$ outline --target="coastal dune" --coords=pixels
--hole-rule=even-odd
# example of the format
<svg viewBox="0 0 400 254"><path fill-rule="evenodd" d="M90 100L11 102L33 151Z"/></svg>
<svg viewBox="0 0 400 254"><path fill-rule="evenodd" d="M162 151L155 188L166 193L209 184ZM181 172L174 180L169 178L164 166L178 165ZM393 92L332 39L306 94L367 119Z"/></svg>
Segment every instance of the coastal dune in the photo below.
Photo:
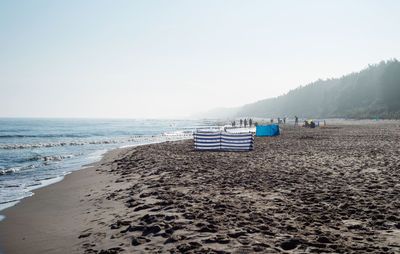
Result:
<svg viewBox="0 0 400 254"><path fill-rule="evenodd" d="M0 223L1 248L7 253L43 253L275 253L342 252L400 253L400 123L395 121L370 124L335 125L313 129L297 128L286 126L281 129L281 135L274 137L256 137L253 152L241 152L194 151L193 140L170 142L113 150L106 154L102 161L90 167L68 175L64 181L36 191L34 196L5 211L6 219Z"/></svg>

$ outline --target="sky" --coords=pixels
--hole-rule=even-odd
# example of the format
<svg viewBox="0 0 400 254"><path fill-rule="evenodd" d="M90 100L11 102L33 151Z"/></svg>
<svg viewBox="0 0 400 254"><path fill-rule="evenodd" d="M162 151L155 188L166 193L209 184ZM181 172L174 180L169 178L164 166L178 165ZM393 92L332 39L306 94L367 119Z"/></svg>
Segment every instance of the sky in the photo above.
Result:
<svg viewBox="0 0 400 254"><path fill-rule="evenodd" d="M263 99L279 96L297 87L317 80L338 77L366 68L369 64L400 57L400 1L378 0L292 0L269 1L265 0L233 1L213 0L151 0L133 1L72 0L66 1L42 0L29 1L0 0L0 117L78 117L103 118L179 118L221 107L236 107Z"/></svg>

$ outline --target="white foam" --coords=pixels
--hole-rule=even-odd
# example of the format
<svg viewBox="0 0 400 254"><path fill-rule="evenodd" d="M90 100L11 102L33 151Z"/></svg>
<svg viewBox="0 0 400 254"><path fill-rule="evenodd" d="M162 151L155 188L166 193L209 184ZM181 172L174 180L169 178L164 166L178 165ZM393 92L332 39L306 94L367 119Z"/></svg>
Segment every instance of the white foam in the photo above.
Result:
<svg viewBox="0 0 400 254"><path fill-rule="evenodd" d="M54 160L58 161L69 158L72 158L76 156L82 155L84 153L81 153L77 154L70 154L64 155L46 156L42 157L40 156L36 156L29 159L27 160L32 161L49 161Z"/></svg>
<svg viewBox="0 0 400 254"><path fill-rule="evenodd" d="M30 165L25 167L13 168L8 169L0 170L0 175L6 174L13 173L20 171L26 170L38 167L42 164L38 164L40 165Z"/></svg>
<svg viewBox="0 0 400 254"><path fill-rule="evenodd" d="M149 136L139 136L128 138L119 139L111 140L110 139L106 140L100 140L80 141L58 142L46 143L24 144L0 145L0 149L10 150L21 149L44 148L48 147L67 146L81 146L86 145L109 144L126 143L133 142L142 143L162 141L163 140L175 139L177 137L181 137L183 138L191 135L184 133L179 133L181 134L175 133L177 134L171 135Z"/></svg>
<svg viewBox="0 0 400 254"><path fill-rule="evenodd" d="M58 177L48 179L38 180L39 184L31 185L29 185L25 187L26 193L27 195L24 196L17 200L13 200L5 202L0 204L0 211L4 210L17 204L24 198L34 195L33 190L41 188L61 181L64 179L64 176L56 176ZM1 222L1 218L0 220Z"/></svg>
<svg viewBox="0 0 400 254"><path fill-rule="evenodd" d="M47 162L43 163L34 165L24 166L26 167L12 168L8 169L0 170L0 175L9 174L17 172L31 169L40 167L41 166L45 166L53 164L55 164L58 162Z"/></svg>
<svg viewBox="0 0 400 254"><path fill-rule="evenodd" d="M61 181L64 179L64 176L56 176L58 177L46 179L40 180L37 181L41 184L37 185L34 185L28 186L25 188L29 191L30 191L47 186Z"/></svg>
<svg viewBox="0 0 400 254"><path fill-rule="evenodd" d="M5 209L9 208L19 203L21 201L19 200L15 201L12 201L5 203L0 204L0 211L4 210ZM0 215L1 216L4 218L5 216ZM1 222L1 218L0 220Z"/></svg>
<svg viewBox="0 0 400 254"><path fill-rule="evenodd" d="M138 146L138 144L129 144L131 145L126 145L119 147L121 148L125 148Z"/></svg>

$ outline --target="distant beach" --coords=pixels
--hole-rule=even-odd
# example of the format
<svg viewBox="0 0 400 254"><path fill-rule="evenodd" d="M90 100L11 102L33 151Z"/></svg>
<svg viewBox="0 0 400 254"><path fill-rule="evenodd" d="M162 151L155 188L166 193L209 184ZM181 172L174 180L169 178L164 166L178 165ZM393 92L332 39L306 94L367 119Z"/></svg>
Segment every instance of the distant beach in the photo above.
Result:
<svg viewBox="0 0 400 254"><path fill-rule="evenodd" d="M25 199L19 204L3 211L6 219L0 222L0 247L6 253L239 253L280 253L286 251L290 253L396 253L400 251L400 122L396 121L346 121L334 123L327 121L327 126L311 129L286 125L281 125L281 135L274 137L256 137L253 152L239 152L194 151L193 140L174 141L112 150L105 154L102 160L82 170L76 171L66 176L64 181L35 191L35 195Z"/></svg>

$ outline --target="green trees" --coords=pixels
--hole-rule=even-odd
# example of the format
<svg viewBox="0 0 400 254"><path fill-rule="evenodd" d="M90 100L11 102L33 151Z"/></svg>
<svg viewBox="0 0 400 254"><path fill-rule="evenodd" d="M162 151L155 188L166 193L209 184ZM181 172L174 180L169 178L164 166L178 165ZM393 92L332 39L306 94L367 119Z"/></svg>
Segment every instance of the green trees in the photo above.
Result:
<svg viewBox="0 0 400 254"><path fill-rule="evenodd" d="M385 69L381 84L382 99L386 102L387 110L389 112L400 112L400 62L396 60L393 60L390 65L388 65Z"/></svg>
<svg viewBox="0 0 400 254"><path fill-rule="evenodd" d="M262 117L279 117L288 116L292 117L295 115L308 118L342 117L357 118L374 118L379 115L382 118L400 118L400 62L395 59L387 61L383 61L378 64L370 65L365 69L357 73L353 73L336 79L318 80L303 87L300 87L290 91L286 94L278 97L263 100L241 107L236 116L241 117L245 116Z"/></svg>

